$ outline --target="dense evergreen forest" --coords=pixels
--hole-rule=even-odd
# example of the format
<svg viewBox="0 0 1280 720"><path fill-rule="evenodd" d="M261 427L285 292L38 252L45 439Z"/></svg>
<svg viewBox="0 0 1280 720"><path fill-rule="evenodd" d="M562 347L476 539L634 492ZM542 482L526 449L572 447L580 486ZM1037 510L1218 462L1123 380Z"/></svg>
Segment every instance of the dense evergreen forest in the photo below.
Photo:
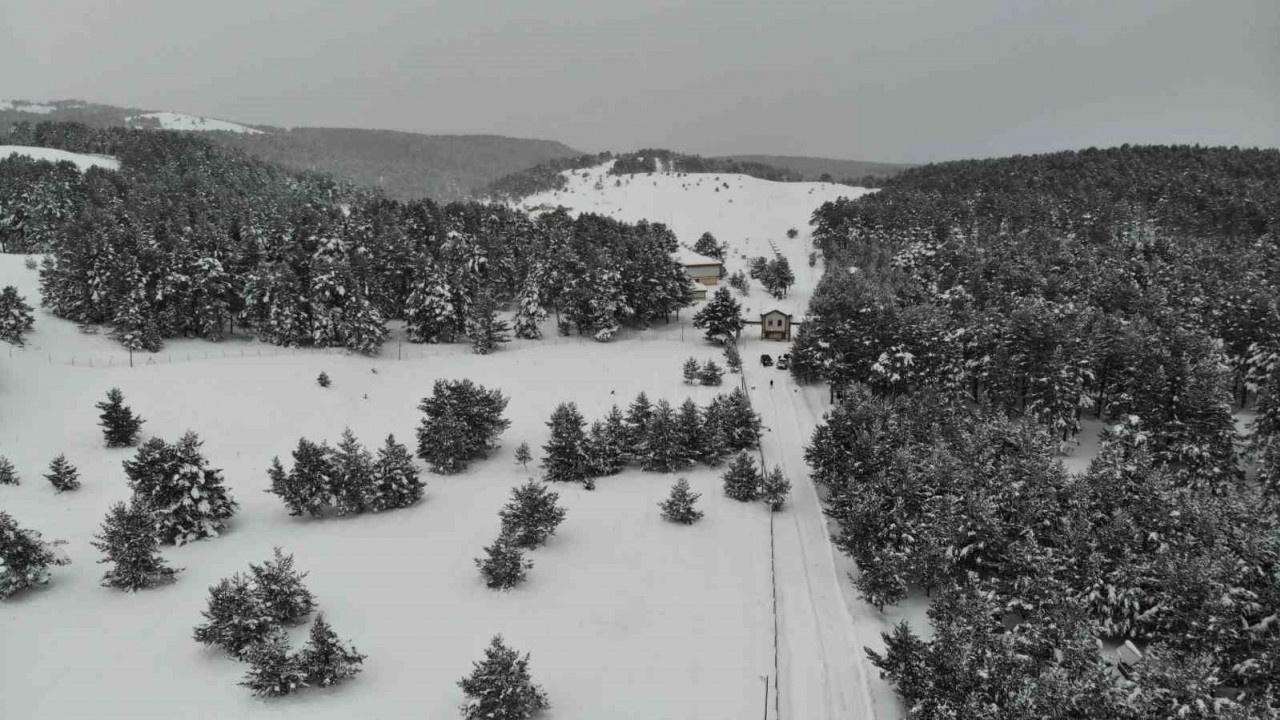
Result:
<svg viewBox="0 0 1280 720"><path fill-rule="evenodd" d="M41 273L42 302L57 315L79 323L111 325L113 335L132 350L157 350L166 336L219 339L239 325L268 342L284 345L342 346L374 354L387 336L387 320L404 320L412 342L449 342L482 325L475 313L491 316L495 303L518 302L515 330L519 337L538 337L544 307L556 310L564 333L575 329L605 341L622 325L660 320L689 303L688 279L672 255L677 238L661 224L628 224L595 215L546 214L536 220L505 206L471 202L395 201L322 175L294 173L215 145L203 138L172 132L90 127L66 123L16 126L7 143L113 155L123 162L119 172L93 168L82 174L70 166L13 157L0 161L0 242L4 251L47 254Z"/></svg>
<svg viewBox="0 0 1280 720"><path fill-rule="evenodd" d="M907 170L873 195L818 207L811 220L828 266L793 349L793 372L802 380L828 382L844 399L816 433L806 454L838 528L836 543L859 563L859 592L875 605L893 604L913 591L929 591L934 637L926 642L904 625L887 638L887 652L870 654L919 718L1211 718L1276 717L1280 689L1280 151L1229 148L1128 147L944 164ZM1083 474L1068 474L1058 459L1088 416L1105 423L1100 454ZM1115 671L1099 645L1128 641L1145 651L1142 660Z"/></svg>

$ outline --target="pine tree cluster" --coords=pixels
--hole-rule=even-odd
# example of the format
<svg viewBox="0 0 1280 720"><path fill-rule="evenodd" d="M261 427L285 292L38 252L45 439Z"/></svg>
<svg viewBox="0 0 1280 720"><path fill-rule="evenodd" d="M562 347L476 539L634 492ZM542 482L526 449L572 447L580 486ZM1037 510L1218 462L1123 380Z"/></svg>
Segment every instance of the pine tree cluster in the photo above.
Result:
<svg viewBox="0 0 1280 720"><path fill-rule="evenodd" d="M718 364L709 359L704 363L700 365L696 358L690 357L685 362L682 368L683 379L685 384L700 384L706 386L715 386L721 384L724 371Z"/></svg>
<svg viewBox="0 0 1280 720"><path fill-rule="evenodd" d="M466 468L470 461L481 456L494 445L497 438L511 423L503 416L508 400L498 389L490 390L465 379L456 381L436 380L431 396L423 399L419 406L424 416L417 431L418 456L429 463L433 471L444 474L456 473Z"/></svg>
<svg viewBox="0 0 1280 720"><path fill-rule="evenodd" d="M639 464L646 471L673 472L701 462L711 466L718 465L727 455L759 445L760 421L743 390L736 388L730 393L718 395L703 409L691 399L686 399L677 410L664 399L653 405L642 391L624 414L615 404L603 420L592 423L589 433L584 432L585 421L574 403L564 403L557 407L548 423L552 434L543 449L544 480L556 482L582 482L590 489L594 487L594 478L615 474L631 463Z"/></svg>
<svg viewBox="0 0 1280 720"><path fill-rule="evenodd" d="M6 286L0 292L0 342L6 342L21 347L26 343L22 335L32 329L34 325L32 310L23 297L18 295L15 286Z"/></svg>
<svg viewBox="0 0 1280 720"><path fill-rule="evenodd" d="M0 455L0 485L20 485L20 479L14 466L10 460L6 457Z"/></svg>
<svg viewBox="0 0 1280 720"><path fill-rule="evenodd" d="M50 576L49 567L67 565L70 561L60 548L64 541L44 541L40 533L20 527L12 516L0 509L0 600L4 600L23 590L48 583Z"/></svg>
<svg viewBox="0 0 1280 720"><path fill-rule="evenodd" d="M282 499L290 515L320 517L330 514L343 515L385 511L412 506L422 498L425 486L407 448L389 435L375 459L347 428L337 447L332 449L327 443L317 444L302 437L292 454L293 466L287 473L277 456L268 472L270 487L268 491Z"/></svg>
<svg viewBox="0 0 1280 720"><path fill-rule="evenodd" d="M201 539L218 537L237 508L237 503L230 497L220 470L209 466L201 450L203 443L195 433L188 431L176 443L170 444L159 438L151 438L139 448L133 459L124 461L123 467L135 500L148 509L155 521L155 535L164 544L183 544Z"/></svg>

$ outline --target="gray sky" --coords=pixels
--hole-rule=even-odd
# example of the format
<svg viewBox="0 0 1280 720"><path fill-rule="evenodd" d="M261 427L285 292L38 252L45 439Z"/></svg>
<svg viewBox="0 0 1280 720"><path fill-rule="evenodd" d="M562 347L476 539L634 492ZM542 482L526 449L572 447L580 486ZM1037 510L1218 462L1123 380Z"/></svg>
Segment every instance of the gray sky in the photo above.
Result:
<svg viewBox="0 0 1280 720"><path fill-rule="evenodd" d="M487 133L556 139L585 151L664 147L703 154L773 153L912 162L1138 142L1280 146L1280 0L773 0L701 1L633 0L407 1L200 0L5 0L0 3L0 98L79 99L269 124L373 127L436 133Z"/></svg>

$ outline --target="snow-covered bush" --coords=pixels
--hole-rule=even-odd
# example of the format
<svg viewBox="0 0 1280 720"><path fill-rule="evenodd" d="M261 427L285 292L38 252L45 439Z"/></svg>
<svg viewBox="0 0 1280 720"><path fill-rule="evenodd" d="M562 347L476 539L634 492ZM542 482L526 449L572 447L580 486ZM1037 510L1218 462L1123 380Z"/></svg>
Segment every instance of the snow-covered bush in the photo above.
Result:
<svg viewBox="0 0 1280 720"><path fill-rule="evenodd" d="M658 504L662 511L662 517L668 521L683 524L692 524L703 517L703 513L695 508L695 504L700 497L699 493L692 492L688 481L684 478L679 478L673 486L668 499Z"/></svg>
<svg viewBox="0 0 1280 720"><path fill-rule="evenodd" d="M511 499L502 509L499 514L502 524L502 534L518 547L531 549L543 544L565 518L566 510L558 506L559 494L548 490L546 486L530 479L527 483L512 490Z"/></svg>
<svg viewBox="0 0 1280 720"><path fill-rule="evenodd" d="M102 581L103 586L135 591L172 581L179 569L169 568L159 553L159 543L156 533L156 519L152 510L136 498L128 505L119 502L112 506L99 532L91 544L106 555L99 563L112 563L113 567L104 574Z"/></svg>
<svg viewBox="0 0 1280 720"><path fill-rule="evenodd" d="M25 589L49 583L50 575L49 567L67 565L71 561L60 548L64 541L45 542L39 532L21 528L11 516L0 510L0 601Z"/></svg>
<svg viewBox="0 0 1280 720"><path fill-rule="evenodd" d="M135 415L131 409L123 404L123 393L117 388L111 388L107 394L107 399L95 405L101 412L99 425L102 427L107 446L112 448L132 446L136 441L141 426L145 421L140 417Z"/></svg>
<svg viewBox="0 0 1280 720"><path fill-rule="evenodd" d="M473 672L458 683L468 700L460 709L465 720L526 720L551 706L544 691L532 681L529 669L529 654L523 656L505 645L501 636L495 636L486 650L484 660L473 663Z"/></svg>
<svg viewBox="0 0 1280 720"><path fill-rule="evenodd" d="M238 506L227 490L220 470L209 467L201 451L202 442L194 432L186 432L177 443L169 444L158 438L152 438L141 446L133 459L122 463L134 497L154 512L157 536L162 543L179 545L205 538L219 537Z"/></svg>
<svg viewBox="0 0 1280 720"><path fill-rule="evenodd" d="M456 381L436 380L431 396L423 399L419 406L424 415L417 432L419 457L427 461L436 473L454 473L463 470L471 460L481 455L494 445L498 435L510 425L510 421L502 417L509 400L496 389L490 390L465 379Z"/></svg>
<svg viewBox="0 0 1280 720"><path fill-rule="evenodd" d="M526 560L519 546L509 536L501 535L493 544L484 548L486 557L474 559L476 564L485 580L487 586L492 589L509 590L524 582L526 578L526 571L534 566L532 561Z"/></svg>

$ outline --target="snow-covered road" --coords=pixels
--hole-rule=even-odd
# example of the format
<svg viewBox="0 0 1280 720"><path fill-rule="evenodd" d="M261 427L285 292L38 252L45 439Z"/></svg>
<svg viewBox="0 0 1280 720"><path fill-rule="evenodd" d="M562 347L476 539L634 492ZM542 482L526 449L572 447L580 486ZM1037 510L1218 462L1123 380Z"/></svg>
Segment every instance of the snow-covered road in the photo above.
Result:
<svg viewBox="0 0 1280 720"><path fill-rule="evenodd" d="M832 545L816 489L809 478L803 450L826 408L823 388L804 388L795 384L789 373L751 363L762 352L776 353L786 348L778 343L744 342L745 376L749 395L763 422L762 453L768 468L779 464L793 485L789 505L773 517L779 634L777 698L769 710L777 720L893 719L905 715L897 698L865 656L864 646L881 647L880 632L888 626L889 619L867 604L849 596L841 585L849 582L841 570L847 563Z"/></svg>

